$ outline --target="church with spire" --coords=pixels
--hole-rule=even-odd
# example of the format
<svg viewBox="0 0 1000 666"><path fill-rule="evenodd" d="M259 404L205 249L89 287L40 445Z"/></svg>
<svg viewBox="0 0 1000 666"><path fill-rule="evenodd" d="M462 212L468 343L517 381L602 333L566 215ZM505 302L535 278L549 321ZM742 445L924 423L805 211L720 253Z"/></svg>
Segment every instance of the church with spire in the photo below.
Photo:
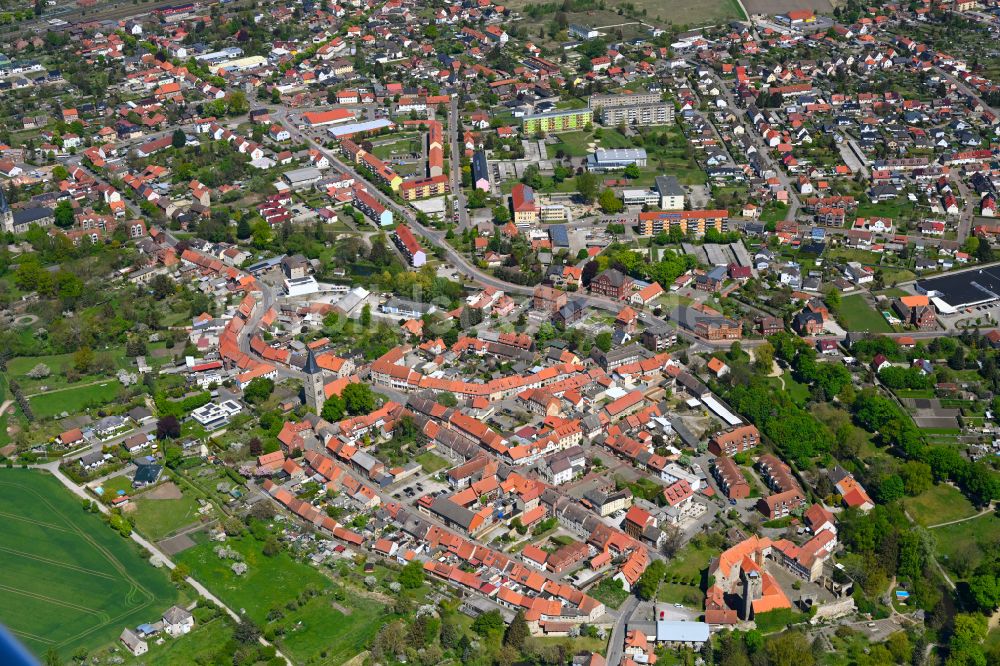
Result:
<svg viewBox="0 0 1000 666"><path fill-rule="evenodd" d="M306 376L304 386L306 405L314 410L316 414L320 414L322 410L325 400L325 383L323 370L318 365L314 352L310 349L303 369Z"/></svg>

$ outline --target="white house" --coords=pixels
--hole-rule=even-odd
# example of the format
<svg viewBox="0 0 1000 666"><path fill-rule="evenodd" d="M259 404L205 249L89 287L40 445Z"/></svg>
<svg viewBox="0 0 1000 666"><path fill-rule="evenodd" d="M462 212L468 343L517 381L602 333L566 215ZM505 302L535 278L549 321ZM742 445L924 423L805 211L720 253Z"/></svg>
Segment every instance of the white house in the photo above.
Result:
<svg viewBox="0 0 1000 666"><path fill-rule="evenodd" d="M187 610L175 605L164 612L162 619L164 631L171 636L177 636L189 633L194 626L194 619L192 614Z"/></svg>

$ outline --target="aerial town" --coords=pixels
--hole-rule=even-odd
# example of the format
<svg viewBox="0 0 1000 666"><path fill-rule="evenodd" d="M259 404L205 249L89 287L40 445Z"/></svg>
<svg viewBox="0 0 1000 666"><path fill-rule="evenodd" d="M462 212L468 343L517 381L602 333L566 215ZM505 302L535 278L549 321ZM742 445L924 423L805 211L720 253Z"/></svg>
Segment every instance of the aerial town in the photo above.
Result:
<svg viewBox="0 0 1000 666"><path fill-rule="evenodd" d="M523 0L200 0L0 2L0 509L0 659L4 664L312 666L984 666L1000 663L1000 101L1000 0L719 0L527 2Z"/></svg>

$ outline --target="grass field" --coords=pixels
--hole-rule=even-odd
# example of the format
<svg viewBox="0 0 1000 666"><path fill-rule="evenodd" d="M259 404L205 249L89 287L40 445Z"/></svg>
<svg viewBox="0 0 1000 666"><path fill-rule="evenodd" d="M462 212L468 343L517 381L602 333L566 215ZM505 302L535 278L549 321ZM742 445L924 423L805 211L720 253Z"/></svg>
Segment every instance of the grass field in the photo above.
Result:
<svg viewBox="0 0 1000 666"><path fill-rule="evenodd" d="M637 12L646 11L643 20L659 26L672 25L704 26L722 23L729 20L746 18L735 0L709 0L705 2L694 0L677 0L668 5L659 0L634 0L632 4ZM568 13L567 22L597 27L619 24L628 22L628 18L618 15L609 8L605 10L598 9ZM634 35L649 34L635 26L625 26L634 29L623 37L627 39ZM520 9L530 4L527 0L514 0L509 6ZM544 24L553 19L553 15L549 14L541 17L534 25Z"/></svg>
<svg viewBox="0 0 1000 666"><path fill-rule="evenodd" d="M1000 547L1000 520L995 513L991 512L972 520L932 529L931 533L934 537L937 544L938 558L942 566L957 574L960 579L973 570L982 560L984 554L993 552Z"/></svg>
<svg viewBox="0 0 1000 666"><path fill-rule="evenodd" d="M621 585L620 581L616 581L608 576L600 581L597 585L590 589L588 593L593 597L604 603L609 608L617 609L625 600L629 595Z"/></svg>
<svg viewBox="0 0 1000 666"><path fill-rule="evenodd" d="M74 353L31 357L19 357L11 359L8 363L8 373L11 378L16 379L26 394L35 393L40 386L47 386L51 388L66 387L68 384L63 372L72 365ZM126 358L124 346L104 350L94 351L101 354L106 353L111 355L117 367L121 368L134 367L131 359ZM47 377L40 379L32 379L25 375L38 364L44 364L48 366L51 374ZM101 379L101 375L87 375L80 378L81 384Z"/></svg>
<svg viewBox="0 0 1000 666"><path fill-rule="evenodd" d="M451 466L451 463L442 457L430 452L425 452L415 457L416 462L420 463L425 471L429 473L433 473Z"/></svg>
<svg viewBox="0 0 1000 666"><path fill-rule="evenodd" d="M870 306L863 296L858 294L847 296L842 298L840 307L837 316L841 324L849 331L867 331L875 333L886 333L891 332L891 328L882 316Z"/></svg>
<svg viewBox="0 0 1000 666"><path fill-rule="evenodd" d="M375 601L354 595L344 605L350 614L345 614L333 606L329 597L319 596L313 598L294 613L289 613L282 622L287 632L278 644L297 663L342 664L366 649L367 645L385 622L383 606ZM320 657L325 652L326 658Z"/></svg>
<svg viewBox="0 0 1000 666"><path fill-rule="evenodd" d="M703 571L707 570L712 557L719 552L709 547L696 543L691 543L681 550L675 558L668 562L667 573L657 592L657 600L669 603L679 603L692 608L701 609L704 599L704 595L701 588Z"/></svg>
<svg viewBox="0 0 1000 666"><path fill-rule="evenodd" d="M137 529L150 539L159 540L180 529L198 521L198 511L199 506L195 498L189 494L185 494L181 499L149 499L141 496L134 501L136 508L132 515Z"/></svg>
<svg viewBox="0 0 1000 666"><path fill-rule="evenodd" d="M127 659L126 663L142 664L144 666L171 666L179 664L213 663L209 660L220 651L231 637L233 632L232 626L223 618L216 618L204 624L199 624L188 634L177 639L169 639L163 645L157 646L154 641L149 643L149 652L141 657Z"/></svg>
<svg viewBox="0 0 1000 666"><path fill-rule="evenodd" d="M121 384L115 379L111 379L92 384L78 386L39 394L29 398L29 403L34 414L38 418L44 418L53 417L66 412L70 413L79 412L89 407L98 407L113 401L118 395Z"/></svg>
<svg viewBox="0 0 1000 666"><path fill-rule="evenodd" d="M105 525L97 515L83 512L77 500L54 478L38 471L0 470L0 509L6 529L0 549L0 587L4 600L0 605L0 620L33 651L40 655L53 648L66 658L80 647L92 649L115 641L124 627L157 620L162 612L177 600L178 592L169 581L166 571L152 568L131 540L124 539Z"/></svg>
<svg viewBox="0 0 1000 666"><path fill-rule="evenodd" d="M947 484L940 484L917 496L905 499L904 503L907 510L916 522L924 526L933 525L969 517L977 513L974 507L959 490Z"/></svg>
<svg viewBox="0 0 1000 666"><path fill-rule="evenodd" d="M781 389L784 385L784 391L791 397L793 401L800 405L804 405L810 396L810 389L808 385L800 383L793 378L790 372L786 372L780 377L767 377L766 381L777 389Z"/></svg>
<svg viewBox="0 0 1000 666"><path fill-rule="evenodd" d="M337 607L331 593L336 585L313 568L295 560L285 550L273 557L264 556L261 551L261 544L246 535L241 539L230 539L227 544L242 554L249 570L242 576L236 576L231 569L232 561L219 559L213 551L218 544L208 542L200 544L177 555L177 559L190 567L194 576L212 590L225 603L238 612L242 610L263 627L280 625L285 633L278 641L280 648L299 663L340 664L357 654L384 623L383 606L377 602L348 591L342 607ZM306 586L319 591L318 595L290 611L285 605L296 599ZM266 618L270 609L281 609L283 618L269 623ZM325 650L327 657L319 656Z"/></svg>

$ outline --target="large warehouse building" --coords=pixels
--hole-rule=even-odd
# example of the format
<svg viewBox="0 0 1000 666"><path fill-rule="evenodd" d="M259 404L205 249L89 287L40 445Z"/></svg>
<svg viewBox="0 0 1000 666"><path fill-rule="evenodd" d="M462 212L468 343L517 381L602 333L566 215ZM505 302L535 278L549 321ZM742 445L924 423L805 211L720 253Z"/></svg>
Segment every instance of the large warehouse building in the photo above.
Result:
<svg viewBox="0 0 1000 666"><path fill-rule="evenodd" d="M916 284L918 292L929 296L940 313L945 314L953 313L965 308L1000 300L1000 264L995 264L990 266L918 280Z"/></svg>

